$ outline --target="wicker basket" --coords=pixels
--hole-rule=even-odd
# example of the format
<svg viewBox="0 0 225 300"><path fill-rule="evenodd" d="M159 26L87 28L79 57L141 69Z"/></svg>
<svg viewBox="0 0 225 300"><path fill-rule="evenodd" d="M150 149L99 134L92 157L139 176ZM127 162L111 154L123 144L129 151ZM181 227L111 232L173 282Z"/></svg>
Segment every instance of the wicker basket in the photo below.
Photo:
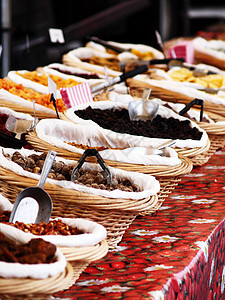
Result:
<svg viewBox="0 0 225 300"><path fill-rule="evenodd" d="M163 100L169 102L180 103L187 104L195 98L176 92L172 91L162 87L158 87L149 83L132 79L128 79L127 81L129 85L130 93L133 96L141 98L143 94L143 90L146 88L151 88L151 96L154 97L158 97ZM225 117L225 105L219 104L217 104L204 100L204 108L207 112L211 112L223 116L221 117Z"/></svg>
<svg viewBox="0 0 225 300"><path fill-rule="evenodd" d="M178 184L182 176L191 172L193 166L191 160L184 156L179 153L179 157L181 161L180 165L173 166L155 165L148 165L132 164L114 161L108 160L104 160L107 165L113 167L123 169L127 171L135 171L146 174L149 174L156 177L156 178L160 183L160 190L158 194L158 208L160 207L165 199L173 190ZM46 152L51 149L57 152L57 155L63 157L63 158L79 160L82 154L71 152L65 149L59 148L50 144L39 138L35 132L30 132L26 137L28 142L33 146L36 151ZM93 162L93 158L91 158L86 160ZM149 212L142 212L142 215ZM152 213L151 209L149 213Z"/></svg>
<svg viewBox="0 0 225 300"><path fill-rule="evenodd" d="M8 101L1 99L0 100L0 106L2 107L6 107L18 112L30 114L30 115L34 116L34 110L31 108L17 104L13 102ZM50 118L57 118L56 111L55 113L52 109L52 113L43 112L36 109L35 111L36 115L39 119ZM60 112L59 115L61 114Z"/></svg>
<svg viewBox="0 0 225 300"><path fill-rule="evenodd" d="M215 153L217 149L225 147L225 126L221 125L204 122L196 122L199 126L207 132L210 142L210 146L207 152L202 154L202 158L204 162L203 156L205 156L205 162L207 162L210 157ZM163 89L159 89L158 87L154 87L155 91L157 90L156 95L165 101L170 102L187 104L193 99L180 94L176 93L176 97L174 97L172 91L167 90ZM206 101L204 101L204 108L209 117L215 121L215 122L220 121L225 121L225 106L221 105L217 105ZM135 88L133 87L129 90L131 90L131 95L135 97L142 97L144 87ZM202 165L199 161L199 157L197 157L194 162L192 158L194 165ZM164 90L165 94L162 94Z"/></svg>
<svg viewBox="0 0 225 300"><path fill-rule="evenodd" d="M79 67L86 70L86 71L93 72L97 72L98 74L105 75L104 68L104 66L95 65L90 63L84 63L81 61L77 60L73 60L68 54L64 54L63 57L63 63L66 65L74 67ZM109 76L114 77L115 77L122 74L120 71L115 71L111 69L109 69Z"/></svg>
<svg viewBox="0 0 225 300"><path fill-rule="evenodd" d="M203 63L217 67L221 69L225 70L225 60L223 59L218 58L214 56L203 52L196 49L194 51L195 60L199 63Z"/></svg>
<svg viewBox="0 0 225 300"><path fill-rule="evenodd" d="M53 209L52 216L55 217L82 218L88 219L96 222L104 226L107 231L107 241L110 247L114 247L120 242L125 231L130 225L139 213L146 211L154 213L158 208L158 199L157 195L152 196L142 199L137 200L125 199L113 199L100 196L67 189L51 184L45 182L45 191L51 196L53 203ZM2 195L14 202L17 196L24 188L37 185L37 180L19 175L9 170L0 167L0 191Z"/></svg>
<svg viewBox="0 0 225 300"><path fill-rule="evenodd" d="M66 289L70 286L73 279L73 269L70 263L68 263L64 272L58 275L44 279L17 278L13 279L5 278L0 278L0 295L1 299L7 299L9 296L24 295L25 298L28 297L31 299L33 299L39 295L41 296L50 294Z"/></svg>

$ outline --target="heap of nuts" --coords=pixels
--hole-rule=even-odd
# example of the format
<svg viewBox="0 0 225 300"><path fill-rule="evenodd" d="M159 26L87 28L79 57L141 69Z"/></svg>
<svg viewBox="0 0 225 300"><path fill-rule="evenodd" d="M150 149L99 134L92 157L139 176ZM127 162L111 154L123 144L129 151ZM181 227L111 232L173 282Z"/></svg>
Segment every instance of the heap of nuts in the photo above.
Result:
<svg viewBox="0 0 225 300"><path fill-rule="evenodd" d="M27 244L23 244L19 245L9 240L0 232L0 261L8 262L12 262L26 264L31 264L50 263L55 262L56 246L51 243L43 240L42 238L32 239Z"/></svg>
<svg viewBox="0 0 225 300"><path fill-rule="evenodd" d="M77 184L81 184L90 187L98 189L110 190L111 191L117 189L124 191L131 192L140 192L141 188L137 185L126 178L116 178L112 173L112 183L110 184L108 183L107 178L104 171L100 171L85 169L80 169L76 174L76 178L74 182ZM32 154L26 157L19 152L15 151L12 156L5 154L5 156L13 161L19 165L25 170L31 172L40 174L46 157L47 153L44 153L40 155ZM74 167L73 165L68 165L61 161L54 162L48 176L49 178L59 180L64 180L71 181L71 174Z"/></svg>
<svg viewBox="0 0 225 300"><path fill-rule="evenodd" d="M8 223L11 211L0 211L0 222L7 223L12 226L21 230L25 232L29 232L35 235L65 235L63 236L82 234L83 232L79 230L75 227L70 226L66 224L59 219L57 220L52 220L48 222L50 223L46 223L43 221L38 224L26 224L22 222L17 221L14 223Z"/></svg>
<svg viewBox="0 0 225 300"><path fill-rule="evenodd" d="M19 151L15 151L12 155L12 156L5 154L6 157L19 165L25 170L34 173L40 174L42 170L47 153L43 153L40 155L36 154L32 154L28 156L27 157L22 155ZM49 178L59 180L70 180L71 178L71 174L73 167L72 165L66 165L64 162L60 161L58 162L54 161L51 169L48 175Z"/></svg>
<svg viewBox="0 0 225 300"><path fill-rule="evenodd" d="M109 190L111 191L117 189L124 191L131 192L140 192L141 190L139 186L131 182L129 179L125 178L117 178L114 176L112 176L112 181L111 185L108 183L106 175L105 175L104 171L88 170L80 169L76 174L76 178L74 182L79 184L83 184L90 187L100 189Z"/></svg>

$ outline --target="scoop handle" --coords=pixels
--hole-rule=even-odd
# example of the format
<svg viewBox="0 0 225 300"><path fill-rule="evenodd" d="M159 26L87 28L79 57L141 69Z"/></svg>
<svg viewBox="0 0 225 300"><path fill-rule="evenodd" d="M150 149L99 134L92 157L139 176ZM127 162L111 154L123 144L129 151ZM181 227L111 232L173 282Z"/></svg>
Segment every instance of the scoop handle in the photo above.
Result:
<svg viewBox="0 0 225 300"><path fill-rule="evenodd" d="M57 153L55 151L51 150L50 150L47 155L45 160L44 163L42 170L40 179L37 186L41 188L43 188L45 182L51 169L53 163L55 159Z"/></svg>

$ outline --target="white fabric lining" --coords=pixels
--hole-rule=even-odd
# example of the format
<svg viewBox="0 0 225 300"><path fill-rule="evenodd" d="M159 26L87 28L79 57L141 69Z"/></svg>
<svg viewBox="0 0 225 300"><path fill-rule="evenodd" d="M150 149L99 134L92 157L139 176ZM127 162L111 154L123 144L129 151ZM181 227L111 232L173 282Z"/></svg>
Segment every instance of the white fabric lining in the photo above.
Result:
<svg viewBox="0 0 225 300"><path fill-rule="evenodd" d="M147 198L158 193L160 189L160 185L158 181L154 177L150 175L133 172L129 172L119 169L108 167L109 171L118 178L125 178L129 179L133 183L137 184L143 191L137 192L130 192L122 191L117 189L112 191L98 189L79 184L75 184L74 182L64 180L60 181L48 178L47 178L46 182L63 187L63 188L75 190L86 193L98 195L103 197L112 198L134 199L134 200ZM11 155L16 151L20 152L23 156L27 156L33 153L39 153L32 150L26 149L17 150L9 148L0 147L0 166L17 174L23 176L32 178L38 180L40 179L40 175L36 174L26 171L20 166L12 161L7 159L2 152L7 153ZM102 170L100 166L96 164L86 163L82 166L91 170ZM67 164L75 164L77 162L57 157L56 156L56 161L61 161Z"/></svg>

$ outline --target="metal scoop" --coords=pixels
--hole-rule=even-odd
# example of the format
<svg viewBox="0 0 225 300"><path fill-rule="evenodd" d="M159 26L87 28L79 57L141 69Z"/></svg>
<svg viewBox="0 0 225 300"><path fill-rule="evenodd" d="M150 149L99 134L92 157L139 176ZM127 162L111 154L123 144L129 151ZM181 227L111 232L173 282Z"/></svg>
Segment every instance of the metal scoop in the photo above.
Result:
<svg viewBox="0 0 225 300"><path fill-rule="evenodd" d="M28 224L29 223L34 223L38 224L42 221L48 223L52 210L52 202L51 198L48 193L44 191L43 187L51 168L54 161L57 153L54 151L49 151L46 157L41 174L40 180L39 181L37 187L29 187L20 192L16 199L13 209L10 216L9 222L15 223L17 221L23 222Z"/></svg>
<svg viewBox="0 0 225 300"><path fill-rule="evenodd" d="M159 106L159 104L146 100L148 99L151 92L151 89L147 88L143 90L143 96L142 100L139 100L131 101L128 106L128 110L129 116L131 121L138 120L142 120L144 121L149 120L153 120L153 119L157 113Z"/></svg>
<svg viewBox="0 0 225 300"><path fill-rule="evenodd" d="M16 138L20 139L21 138L21 134L27 132L30 128L33 123L33 120L27 120L17 119L17 118L13 116L9 116L5 124L5 128L9 131L15 133L16 133Z"/></svg>

